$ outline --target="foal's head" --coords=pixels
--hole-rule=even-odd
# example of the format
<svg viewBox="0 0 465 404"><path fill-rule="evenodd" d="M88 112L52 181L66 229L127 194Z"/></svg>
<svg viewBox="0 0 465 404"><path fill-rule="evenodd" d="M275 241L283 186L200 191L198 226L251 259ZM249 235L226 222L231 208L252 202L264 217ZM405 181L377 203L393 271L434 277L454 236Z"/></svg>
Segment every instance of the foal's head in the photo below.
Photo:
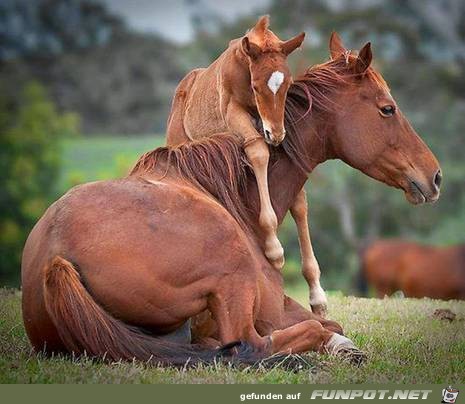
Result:
<svg viewBox="0 0 465 404"><path fill-rule="evenodd" d="M372 55L370 43L366 44L356 56L344 48L338 35L334 33L330 41L330 51L332 59L327 65L340 76L340 89L334 97L334 104L331 108L331 117L334 127L333 133L329 136L330 146L336 156L370 176L387 184L403 190L408 201L415 204L437 201L442 177L438 161L409 123L394 100L382 76L371 67Z"/></svg>
<svg viewBox="0 0 465 404"><path fill-rule="evenodd" d="M252 28L242 40L241 46L248 59L252 88L258 112L263 123L265 141L270 144L277 145L283 141L285 135L284 124L284 111L287 92L292 81L287 62L287 56L302 44L305 34L303 33L287 41L281 41L273 32L268 29L269 21L268 15L260 18L256 25Z"/></svg>

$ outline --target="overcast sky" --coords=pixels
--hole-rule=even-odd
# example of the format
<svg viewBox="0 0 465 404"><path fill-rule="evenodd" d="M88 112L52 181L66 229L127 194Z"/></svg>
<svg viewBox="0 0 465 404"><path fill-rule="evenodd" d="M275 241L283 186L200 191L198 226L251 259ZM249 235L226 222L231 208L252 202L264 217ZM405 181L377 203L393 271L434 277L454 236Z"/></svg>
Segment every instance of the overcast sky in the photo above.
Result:
<svg viewBox="0 0 465 404"><path fill-rule="evenodd" d="M192 29L190 21L191 9L185 0L170 0L166 1L156 0L98 0L107 5L110 11L123 17L129 26L136 30L160 33L169 38L179 42L185 42L192 38ZM265 8L270 0L200 0L206 8L227 20L231 20L242 14L247 14L261 8Z"/></svg>

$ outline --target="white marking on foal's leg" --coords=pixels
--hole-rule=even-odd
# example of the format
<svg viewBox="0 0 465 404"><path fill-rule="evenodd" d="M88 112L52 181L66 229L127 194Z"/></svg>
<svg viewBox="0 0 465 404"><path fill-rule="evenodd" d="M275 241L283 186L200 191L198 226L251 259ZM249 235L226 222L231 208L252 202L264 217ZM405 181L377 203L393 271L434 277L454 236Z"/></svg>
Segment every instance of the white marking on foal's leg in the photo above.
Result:
<svg viewBox="0 0 465 404"><path fill-rule="evenodd" d="M310 302L309 302L311 306L322 305L327 305L327 298L325 293L318 280L313 287L310 288Z"/></svg>
<svg viewBox="0 0 465 404"><path fill-rule="evenodd" d="M275 95L278 91L284 80L284 75L283 73L279 71L274 71L271 75L267 83L267 84L269 88Z"/></svg>

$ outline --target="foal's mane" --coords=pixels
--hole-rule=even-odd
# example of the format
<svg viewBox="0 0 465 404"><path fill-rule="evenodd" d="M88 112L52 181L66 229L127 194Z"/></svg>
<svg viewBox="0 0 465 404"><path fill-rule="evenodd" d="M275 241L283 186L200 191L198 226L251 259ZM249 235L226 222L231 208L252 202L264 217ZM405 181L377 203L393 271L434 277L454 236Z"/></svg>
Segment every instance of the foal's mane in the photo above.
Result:
<svg viewBox="0 0 465 404"><path fill-rule="evenodd" d="M160 147L141 156L131 171L130 176L158 173L162 176L173 168L177 176L188 181L201 190L212 196L226 208L243 229L251 230L247 187L249 175L252 175L242 144L238 137L230 134L221 134L185 143L175 147ZM349 84L349 77L353 76L347 67L346 59L341 57L310 68L290 86L286 103L285 123L287 134L281 146L276 149L275 156L283 153L300 169L306 174L310 172L302 135L298 123L308 114L313 114L317 111L331 111L336 105L331 99L331 94L340 89L342 85ZM370 68L364 73L369 75L381 86L387 85L377 72Z"/></svg>

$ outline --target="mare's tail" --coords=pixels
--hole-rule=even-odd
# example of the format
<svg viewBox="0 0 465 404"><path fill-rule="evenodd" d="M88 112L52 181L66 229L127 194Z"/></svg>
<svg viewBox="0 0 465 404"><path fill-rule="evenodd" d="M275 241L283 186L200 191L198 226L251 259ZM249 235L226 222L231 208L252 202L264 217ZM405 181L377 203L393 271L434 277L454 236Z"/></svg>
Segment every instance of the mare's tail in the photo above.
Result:
<svg viewBox="0 0 465 404"><path fill-rule="evenodd" d="M215 350L207 349L197 345L175 343L145 334L138 329L130 326L113 317L97 304L82 284L80 276L73 264L58 256L45 268L44 293L46 309L54 324L62 341L69 352L79 355L86 354L92 357L112 361L138 359L156 364L176 366L193 365L201 363L207 364L223 360L234 363L243 363L252 364L262 359L264 355L245 342L236 342Z"/></svg>

